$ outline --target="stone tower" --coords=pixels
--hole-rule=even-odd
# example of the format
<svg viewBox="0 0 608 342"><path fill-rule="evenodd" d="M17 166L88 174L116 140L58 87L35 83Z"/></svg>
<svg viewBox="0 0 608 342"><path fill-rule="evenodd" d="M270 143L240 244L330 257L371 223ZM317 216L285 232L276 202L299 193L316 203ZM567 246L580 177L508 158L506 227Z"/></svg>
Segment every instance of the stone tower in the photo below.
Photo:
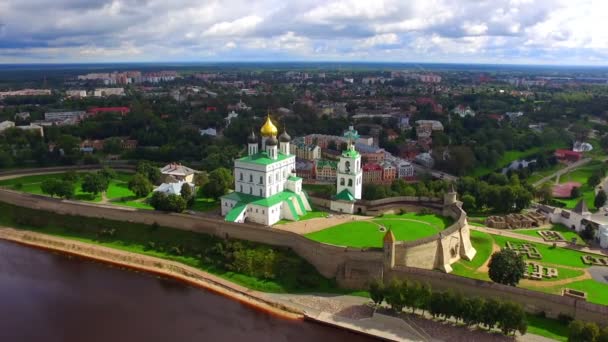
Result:
<svg viewBox="0 0 608 342"><path fill-rule="evenodd" d="M383 240L384 264L384 270L388 270L392 269L395 265L395 244L396 240L393 232L389 229L385 234Z"/></svg>

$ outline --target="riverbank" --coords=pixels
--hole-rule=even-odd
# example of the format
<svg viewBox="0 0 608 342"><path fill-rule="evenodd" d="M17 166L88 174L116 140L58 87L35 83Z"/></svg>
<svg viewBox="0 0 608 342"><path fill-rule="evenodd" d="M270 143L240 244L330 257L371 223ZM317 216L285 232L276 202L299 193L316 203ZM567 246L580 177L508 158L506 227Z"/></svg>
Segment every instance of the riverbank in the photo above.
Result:
<svg viewBox="0 0 608 342"><path fill-rule="evenodd" d="M337 318L333 313L310 308L310 303L303 304L293 300L297 295L292 296L285 294L279 296L248 289L244 287L203 271L172 261L91 244L29 231L0 226L0 239L39 249L80 257L132 270L149 273L174 279L196 287L205 289L239 302L255 309L263 311L280 318L294 320L307 320L343 329L389 341L410 341L414 339L419 340L419 335L405 324L401 326L393 320L390 332L386 330L387 317L380 315L371 315L364 320L349 319L345 317ZM349 304L356 304L362 306L368 299L352 297ZM343 299L337 301L343 303Z"/></svg>

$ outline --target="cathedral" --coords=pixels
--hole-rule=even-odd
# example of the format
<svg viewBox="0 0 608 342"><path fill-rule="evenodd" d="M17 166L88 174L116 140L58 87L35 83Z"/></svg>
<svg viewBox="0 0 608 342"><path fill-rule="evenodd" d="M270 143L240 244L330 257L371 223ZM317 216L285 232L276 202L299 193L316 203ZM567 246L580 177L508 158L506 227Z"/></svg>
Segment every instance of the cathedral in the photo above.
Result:
<svg viewBox="0 0 608 342"><path fill-rule="evenodd" d="M221 198L221 213L226 221L242 223L246 221L267 225L272 225L283 219L295 221L312 209L306 195L302 190L302 178L295 176L295 155L290 154L290 145L291 137L285 132L278 136L278 130L268 115L265 124L260 128L261 140L252 131L248 138L247 156L234 160L235 191L226 195Z"/></svg>

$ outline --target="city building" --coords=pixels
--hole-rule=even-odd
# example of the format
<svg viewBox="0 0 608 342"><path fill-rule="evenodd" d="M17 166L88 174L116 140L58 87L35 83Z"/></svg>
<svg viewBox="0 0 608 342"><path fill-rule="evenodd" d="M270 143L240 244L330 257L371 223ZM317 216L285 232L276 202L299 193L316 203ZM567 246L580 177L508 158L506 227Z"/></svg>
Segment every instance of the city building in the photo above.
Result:
<svg viewBox="0 0 608 342"><path fill-rule="evenodd" d="M315 161L315 171L316 179L320 181L335 181L337 176L337 162L332 160L319 159Z"/></svg>
<svg viewBox="0 0 608 342"><path fill-rule="evenodd" d="M373 163L368 163L363 165L363 184L377 184L382 183L383 177L383 169L380 165Z"/></svg>
<svg viewBox="0 0 608 342"><path fill-rule="evenodd" d="M121 115L125 115L129 113L131 108L127 107L96 107L88 110L87 113L91 114L92 115L96 115L100 113L120 113Z"/></svg>
<svg viewBox="0 0 608 342"><path fill-rule="evenodd" d="M260 144L256 135L252 132L248 139L248 155L234 161L235 191L221 197L221 213L227 221L240 223L248 221L266 225L272 225L283 219L296 221L311 209L307 197L302 190L302 178L296 176L295 156L289 153L291 137L284 131L277 139L278 130L268 115L265 123L260 130L262 136L260 152Z"/></svg>
<svg viewBox="0 0 608 342"><path fill-rule="evenodd" d="M123 96L125 95L124 88L98 88L94 90L94 97L98 97L117 96Z"/></svg>
<svg viewBox="0 0 608 342"><path fill-rule="evenodd" d="M25 121L30 120L31 117L29 112L20 112L15 114L15 120L18 121Z"/></svg>
<svg viewBox="0 0 608 342"><path fill-rule="evenodd" d="M87 97L87 91L85 90L66 90L66 96L70 98L83 98Z"/></svg>
<svg viewBox="0 0 608 342"><path fill-rule="evenodd" d="M296 156L296 158L301 159L312 161L316 159L321 159L321 149L318 145L310 144L306 144L303 138L297 138L290 144L291 154Z"/></svg>
<svg viewBox="0 0 608 342"><path fill-rule="evenodd" d="M62 112L46 112L44 115L45 121L58 121L73 120L78 121L86 117L87 113L84 111L66 111Z"/></svg>
<svg viewBox="0 0 608 342"><path fill-rule="evenodd" d="M380 165L382 168L382 182L386 183L390 183L393 181L397 178L397 168L393 163L388 161L383 161Z"/></svg>
<svg viewBox="0 0 608 342"><path fill-rule="evenodd" d="M315 179L315 164L313 161L296 159L296 175L304 179Z"/></svg>
<svg viewBox="0 0 608 342"><path fill-rule="evenodd" d="M554 156L561 162L565 162L567 163L579 161L582 157L583 156L582 152L578 152L565 149L558 149L554 152Z"/></svg>
<svg viewBox="0 0 608 342"><path fill-rule="evenodd" d="M414 160L419 164L428 168L432 168L434 164L434 160L430 153L426 152L417 155Z"/></svg>

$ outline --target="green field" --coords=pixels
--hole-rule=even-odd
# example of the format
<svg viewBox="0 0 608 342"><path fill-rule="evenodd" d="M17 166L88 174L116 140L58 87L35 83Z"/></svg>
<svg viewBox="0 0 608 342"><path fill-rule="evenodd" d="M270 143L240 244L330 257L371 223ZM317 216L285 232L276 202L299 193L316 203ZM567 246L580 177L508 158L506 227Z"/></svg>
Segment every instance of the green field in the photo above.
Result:
<svg viewBox="0 0 608 342"><path fill-rule="evenodd" d="M527 315L528 328L527 331L529 333L538 335L553 339L559 341L567 341L569 332L568 327L557 320L543 317L540 317L536 315Z"/></svg>
<svg viewBox="0 0 608 342"><path fill-rule="evenodd" d="M471 242L473 246L477 251L475 256L472 261L461 260L452 265L454 274L466 277L478 279L489 280L489 279L486 273L481 273L475 271L484 264L488 260L491 255L494 241L491 235L487 233L471 230Z"/></svg>
<svg viewBox="0 0 608 342"><path fill-rule="evenodd" d="M529 184L532 184L536 182L541 180L541 179L550 175L566 167L566 164L561 163L557 163L557 164L539 171L535 171L532 175L529 176L527 180Z"/></svg>
<svg viewBox="0 0 608 342"><path fill-rule="evenodd" d="M408 241L415 240L436 234L451 224L451 220L434 214L427 214L408 213L400 215L386 215L371 220L355 221L342 224L319 231L304 235L312 240L326 243L334 245L354 247L382 247L382 243L385 232L381 231L381 226L391 230L394 234L396 239L400 241Z"/></svg>
<svg viewBox="0 0 608 342"><path fill-rule="evenodd" d="M583 246L587 245L581 237L574 231L560 224L554 224L551 228L525 229L518 229L512 230L512 232L520 234L540 238L542 237L537 233L540 231L546 231L548 230L553 231L560 232L565 239L569 242L574 238L578 239L577 240L577 245Z"/></svg>
<svg viewBox="0 0 608 342"><path fill-rule="evenodd" d="M586 183L589 177L599 170L603 163L599 161L593 161L560 177L560 183L564 183L572 181L582 183L580 188L582 196L578 198L570 199L556 199L557 201L563 203L567 209L573 209L580 200L581 198L584 199L589 209L592 210L595 208L594 202L595 196L595 192L593 188Z"/></svg>
<svg viewBox="0 0 608 342"><path fill-rule="evenodd" d="M535 147L522 151L517 150L513 150L505 151L497 163L497 166L493 168L489 167L479 167L475 168L471 175L477 177L485 175L490 173L494 170L508 166L510 163L516 160L524 159L532 155L543 152L547 152L552 151L559 148L565 147L565 144L561 143L548 146L543 146Z"/></svg>

